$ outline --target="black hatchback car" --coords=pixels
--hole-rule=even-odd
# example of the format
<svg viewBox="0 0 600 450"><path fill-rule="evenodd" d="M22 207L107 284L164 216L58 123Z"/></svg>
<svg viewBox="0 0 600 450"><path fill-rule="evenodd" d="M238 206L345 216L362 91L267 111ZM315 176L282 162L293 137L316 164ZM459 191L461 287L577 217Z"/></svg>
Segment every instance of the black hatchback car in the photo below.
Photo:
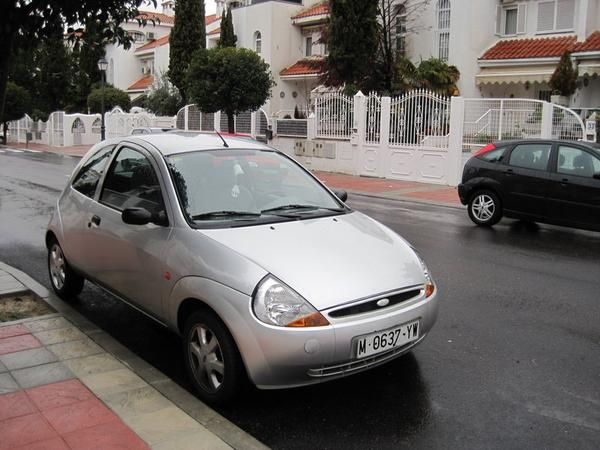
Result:
<svg viewBox="0 0 600 450"><path fill-rule="evenodd" d="M462 182L458 188L461 203L468 206L469 217L476 225L487 226L495 225L503 216L591 230L600 231L600 147L593 143L552 140L522 140L518 141L501 141L487 145L470 158L464 168Z"/></svg>

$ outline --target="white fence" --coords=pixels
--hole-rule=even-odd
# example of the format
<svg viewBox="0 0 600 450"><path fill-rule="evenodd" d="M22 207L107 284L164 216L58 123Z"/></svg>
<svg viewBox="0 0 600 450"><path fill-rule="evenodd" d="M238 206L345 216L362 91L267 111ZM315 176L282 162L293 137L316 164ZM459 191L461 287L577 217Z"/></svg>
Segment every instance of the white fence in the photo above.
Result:
<svg viewBox="0 0 600 450"><path fill-rule="evenodd" d="M177 114L176 119L176 125L178 129L189 131L218 131L228 132L228 126L227 116L224 112L208 113L202 112L195 104L190 104L180 109ZM264 137L269 126L269 120L264 110L260 109L254 112L246 111L234 116L234 128L236 133L248 134L255 137Z"/></svg>
<svg viewBox="0 0 600 450"><path fill-rule="evenodd" d="M9 122L9 131L8 142L23 143L29 142L55 146L65 146L92 145L100 141L101 135L101 114L67 114L62 111L56 111L49 115L48 121L34 121L26 114L21 120ZM150 114L141 109L135 109L129 114L117 107L105 114L106 136L108 138L129 135L132 129L138 127L152 127L175 128L175 117L161 117Z"/></svg>

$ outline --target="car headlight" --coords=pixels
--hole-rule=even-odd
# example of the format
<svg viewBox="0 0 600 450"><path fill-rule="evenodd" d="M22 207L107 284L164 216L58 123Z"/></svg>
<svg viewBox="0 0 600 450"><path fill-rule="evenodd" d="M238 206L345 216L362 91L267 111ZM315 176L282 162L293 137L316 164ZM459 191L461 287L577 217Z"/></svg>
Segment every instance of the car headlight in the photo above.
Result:
<svg viewBox="0 0 600 450"><path fill-rule="evenodd" d="M268 275L259 284L255 292L253 300L253 309L257 318L263 322L272 325L284 327L311 327L326 326L330 324L325 317L320 313L309 303L297 293L286 285L272 276Z"/></svg>
<svg viewBox="0 0 600 450"><path fill-rule="evenodd" d="M424 261L420 256L419 254L415 252L416 253L424 274L426 280L425 285L425 292L426 298L430 297L433 293L435 289L435 286L430 272L427 266Z"/></svg>

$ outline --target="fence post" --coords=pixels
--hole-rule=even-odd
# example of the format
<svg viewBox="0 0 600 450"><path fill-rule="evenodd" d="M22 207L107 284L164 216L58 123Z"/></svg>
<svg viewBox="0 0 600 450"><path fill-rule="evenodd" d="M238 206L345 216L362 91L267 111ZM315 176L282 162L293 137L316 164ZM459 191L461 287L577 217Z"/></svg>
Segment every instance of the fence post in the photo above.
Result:
<svg viewBox="0 0 600 450"><path fill-rule="evenodd" d="M312 141L316 139L316 117L314 112L311 112L308 117L307 120L307 139Z"/></svg>
<svg viewBox="0 0 600 450"><path fill-rule="evenodd" d="M186 105L184 108L184 130L187 131L189 130L189 126L188 119L189 121L188 115L189 109L189 105Z"/></svg>
<svg viewBox="0 0 600 450"><path fill-rule="evenodd" d="M221 131L220 123L221 119L221 111L216 111L213 116L214 120L214 125L213 123L214 129L214 131L219 132Z"/></svg>
<svg viewBox="0 0 600 450"><path fill-rule="evenodd" d="M498 131L498 140L502 140L502 134L503 120L503 116L504 100L500 100L499 122Z"/></svg>
<svg viewBox="0 0 600 450"><path fill-rule="evenodd" d="M541 135L541 139L552 139L552 133L553 111L554 107L552 103L544 101L542 105L542 112Z"/></svg>
<svg viewBox="0 0 600 450"><path fill-rule="evenodd" d="M382 148L389 146L390 128L391 102L391 98L386 96L381 98L381 104L380 127L379 126L380 133L380 137L379 141Z"/></svg>
<svg viewBox="0 0 600 450"><path fill-rule="evenodd" d="M256 122L257 112L255 111L253 112L251 112L251 116L250 117L251 123L250 132L251 136L256 137L257 135L257 131Z"/></svg>
<svg viewBox="0 0 600 450"><path fill-rule="evenodd" d="M447 181L450 186L457 186L461 179L462 165L462 148L464 127L465 107L465 99L462 97L451 97L450 102L450 121L448 157L448 164Z"/></svg>
<svg viewBox="0 0 600 450"><path fill-rule="evenodd" d="M353 128L351 137L351 141L352 145L357 145L365 143L366 131L366 98L363 93L359 90L354 97L354 115Z"/></svg>

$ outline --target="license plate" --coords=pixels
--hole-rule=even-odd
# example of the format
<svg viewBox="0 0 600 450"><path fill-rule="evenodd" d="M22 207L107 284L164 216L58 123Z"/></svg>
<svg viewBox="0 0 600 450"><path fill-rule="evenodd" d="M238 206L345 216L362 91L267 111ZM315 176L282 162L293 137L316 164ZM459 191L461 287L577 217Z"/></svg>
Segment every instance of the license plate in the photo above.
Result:
<svg viewBox="0 0 600 450"><path fill-rule="evenodd" d="M417 320L387 330L376 332L366 335L361 336L356 339L356 358L359 359L387 351L407 344L418 339L419 335L419 321Z"/></svg>

